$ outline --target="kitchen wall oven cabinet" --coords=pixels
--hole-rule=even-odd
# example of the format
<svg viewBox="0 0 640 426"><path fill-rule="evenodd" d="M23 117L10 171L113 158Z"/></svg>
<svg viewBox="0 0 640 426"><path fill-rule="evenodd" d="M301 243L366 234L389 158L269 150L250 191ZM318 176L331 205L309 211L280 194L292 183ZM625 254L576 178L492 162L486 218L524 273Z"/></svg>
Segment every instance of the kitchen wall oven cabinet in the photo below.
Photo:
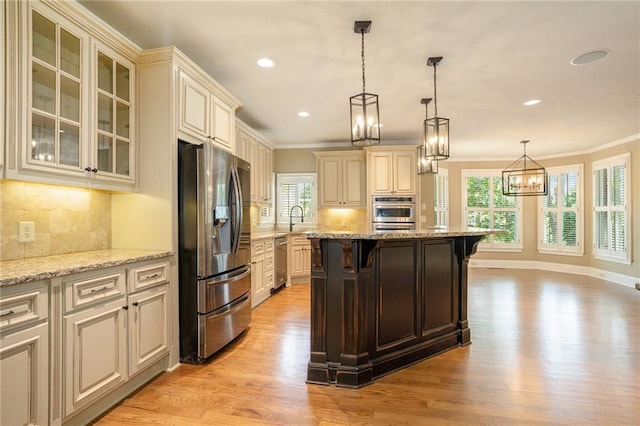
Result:
<svg viewBox="0 0 640 426"><path fill-rule="evenodd" d="M48 425L48 400L49 396L48 375L49 340L48 307L48 281L38 281L30 284L0 288L0 378L0 393L1 397L0 412L0 425Z"/></svg>
<svg viewBox="0 0 640 426"><path fill-rule="evenodd" d="M17 100L16 107L7 111L7 151L6 178L112 189L132 188L135 184L136 133L135 120L136 66L137 49L103 26L72 2L18 2L10 1L6 3L7 17L7 73L7 96Z"/></svg>
<svg viewBox="0 0 640 426"><path fill-rule="evenodd" d="M230 152L234 152L235 122L235 107L226 103L212 92L213 91L183 70L180 71L178 129L188 140L191 136L198 141L209 140L219 147Z"/></svg>
<svg viewBox="0 0 640 426"><path fill-rule="evenodd" d="M371 147L367 148L367 158L369 182L370 188L369 195L416 195L417 187L416 156L415 147L399 146L390 151L388 147Z"/></svg>
<svg viewBox="0 0 640 426"><path fill-rule="evenodd" d="M317 167L319 187L318 198L319 207L330 208L362 208L366 206L365 191L365 160L363 152L359 151L335 151L314 152L317 158Z"/></svg>

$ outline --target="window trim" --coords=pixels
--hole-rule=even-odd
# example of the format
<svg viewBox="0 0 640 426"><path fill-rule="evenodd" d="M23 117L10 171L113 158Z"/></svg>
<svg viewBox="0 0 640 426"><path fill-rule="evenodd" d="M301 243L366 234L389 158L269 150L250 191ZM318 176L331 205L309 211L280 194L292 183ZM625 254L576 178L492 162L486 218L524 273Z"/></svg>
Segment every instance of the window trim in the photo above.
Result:
<svg viewBox="0 0 640 426"><path fill-rule="evenodd" d="M516 208L517 233L518 243L488 243L483 240L478 246L478 251L495 252L522 252L524 247L523 240L523 221L522 204L518 197L515 197L516 201ZM498 169L461 169L461 199L462 197L461 220L462 226L464 230L468 230L467 223L467 214L468 210L467 203L467 192L466 177L488 177L492 179L496 177L502 178L502 170ZM487 210L494 211L495 207L491 207Z"/></svg>
<svg viewBox="0 0 640 426"><path fill-rule="evenodd" d="M629 265L631 264L632 242L631 236L632 212L632 194L630 190L630 183L632 178L631 163L631 152L626 153L593 161L591 170L592 178L592 237L593 257L599 260ZM625 170L624 183L625 198L624 211L626 212L625 219L625 257L615 256L616 251L612 253L610 249L605 250L596 248L597 235L596 222L596 212L598 208L596 205L597 192L595 175L597 170L606 169L610 171L613 166L623 165ZM605 209L599 211L608 211L607 217L609 220L611 209L609 204Z"/></svg>
<svg viewBox="0 0 640 426"><path fill-rule="evenodd" d="M576 223L576 234L577 246L574 248L564 247L558 244L556 248L544 244L543 231L544 233L544 215L545 209L558 212L567 211L575 211L572 209L568 209L558 206L554 208L549 208L544 206L544 196L538 197L538 236L537 249L540 254L550 254L568 256L583 256L585 252L584 247L584 171L584 167L583 163L546 168L548 175L555 174L559 176L564 173L576 172L578 175L577 184Z"/></svg>
<svg viewBox="0 0 640 426"><path fill-rule="evenodd" d="M317 173L276 173L276 190L275 223L277 225L289 225L288 213L286 219L280 217L281 181L311 181L312 188L311 191L311 209L310 207L311 218L306 218L302 225L315 227L317 224L317 212L318 208L317 191ZM294 218L293 223L296 224L301 223Z"/></svg>

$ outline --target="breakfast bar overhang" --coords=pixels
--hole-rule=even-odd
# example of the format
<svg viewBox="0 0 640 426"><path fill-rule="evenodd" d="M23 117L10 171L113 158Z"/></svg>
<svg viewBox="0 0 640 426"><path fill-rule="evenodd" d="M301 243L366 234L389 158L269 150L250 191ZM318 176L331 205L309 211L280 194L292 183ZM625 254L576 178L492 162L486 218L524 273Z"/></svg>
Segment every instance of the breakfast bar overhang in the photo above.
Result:
<svg viewBox="0 0 640 426"><path fill-rule="evenodd" d="M377 378L453 348L471 343L467 312L467 277L468 261L484 236L494 231L455 231L439 231L417 232L408 231L366 234L335 233L308 233L311 244L311 291L310 358L307 374L307 383L357 388L370 384Z"/></svg>

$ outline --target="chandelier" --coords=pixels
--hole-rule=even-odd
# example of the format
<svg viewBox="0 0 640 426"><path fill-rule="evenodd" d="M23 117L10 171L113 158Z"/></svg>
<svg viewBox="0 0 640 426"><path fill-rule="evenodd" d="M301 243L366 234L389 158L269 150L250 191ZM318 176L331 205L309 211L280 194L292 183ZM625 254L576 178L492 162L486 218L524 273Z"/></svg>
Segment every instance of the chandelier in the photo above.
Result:
<svg viewBox="0 0 640 426"><path fill-rule="evenodd" d="M350 97L351 138L352 145L361 147L364 146L376 145L380 143L380 131L379 112L378 95L366 92L365 65L364 34L370 32L371 25L371 21L355 21L354 32L361 34L362 85L362 93Z"/></svg>
<svg viewBox="0 0 640 426"><path fill-rule="evenodd" d="M427 143L426 132L428 120L428 105L432 99L430 98L423 98L420 103L425 105L425 113L423 143L417 147L417 172L419 175L426 174L438 174L438 160L435 158L427 156Z"/></svg>
<svg viewBox="0 0 640 426"><path fill-rule="evenodd" d="M437 88L436 69L443 57L428 57L427 66L433 66L434 74L434 99L435 115L433 118L426 120L425 131L424 129L426 142L425 146L426 152L425 156L438 160L445 160L449 158L449 119L438 116L437 95Z"/></svg>
<svg viewBox="0 0 640 426"><path fill-rule="evenodd" d="M526 155L526 144L530 142L529 140L524 140L519 143L523 144L524 154L502 171L502 186L503 194L509 196L528 196L547 195L547 185L548 175L544 167Z"/></svg>

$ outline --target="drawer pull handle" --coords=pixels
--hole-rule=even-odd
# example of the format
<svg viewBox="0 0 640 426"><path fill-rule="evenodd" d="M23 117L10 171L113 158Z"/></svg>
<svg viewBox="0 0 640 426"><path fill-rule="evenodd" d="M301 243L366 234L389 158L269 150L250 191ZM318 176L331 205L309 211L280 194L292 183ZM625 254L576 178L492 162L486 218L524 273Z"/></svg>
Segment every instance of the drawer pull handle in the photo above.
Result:
<svg viewBox="0 0 640 426"><path fill-rule="evenodd" d="M9 316L15 314L15 311L11 310L8 311L1 314L0 313L0 317L4 317Z"/></svg>
<svg viewBox="0 0 640 426"><path fill-rule="evenodd" d="M161 275L159 274L161 273L154 273L149 275L148 275L143 278L145 280L147 280L155 278Z"/></svg>
<svg viewBox="0 0 640 426"><path fill-rule="evenodd" d="M91 289L91 293L99 292L102 291L107 290L110 288L107 286L103 286L103 287Z"/></svg>

